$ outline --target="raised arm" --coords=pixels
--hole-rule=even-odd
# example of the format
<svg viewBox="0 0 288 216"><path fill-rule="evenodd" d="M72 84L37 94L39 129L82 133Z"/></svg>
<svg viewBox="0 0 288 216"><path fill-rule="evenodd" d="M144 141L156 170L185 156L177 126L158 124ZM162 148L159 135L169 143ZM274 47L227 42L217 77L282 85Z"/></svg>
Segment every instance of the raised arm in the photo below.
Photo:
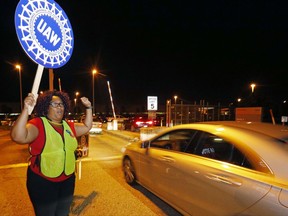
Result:
<svg viewBox="0 0 288 216"><path fill-rule="evenodd" d="M27 124L29 115L28 112L28 108L29 106L34 107L35 103L36 103L34 95L30 92L27 97L24 100L24 106L20 115L17 119L12 128L11 131L10 135L12 140L19 144L26 144L32 142L38 135L38 130L35 126L31 124Z"/></svg>
<svg viewBox="0 0 288 216"><path fill-rule="evenodd" d="M85 119L80 123L75 123L76 137L77 135L77 137L87 133L91 129L92 125L93 118L92 113L92 109L91 102L85 97L81 97L83 98L80 98L82 103L86 109Z"/></svg>

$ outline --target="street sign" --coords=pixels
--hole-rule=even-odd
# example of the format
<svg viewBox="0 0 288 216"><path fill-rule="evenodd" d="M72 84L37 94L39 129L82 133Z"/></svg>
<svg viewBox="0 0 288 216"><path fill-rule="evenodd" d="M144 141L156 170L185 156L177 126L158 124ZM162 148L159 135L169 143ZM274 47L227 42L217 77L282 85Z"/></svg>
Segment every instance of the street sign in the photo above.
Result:
<svg viewBox="0 0 288 216"><path fill-rule="evenodd" d="M148 96L147 101L147 110L150 111L157 111L158 107L158 103L157 96Z"/></svg>
<svg viewBox="0 0 288 216"><path fill-rule="evenodd" d="M64 11L54 0L20 0L17 6L15 14L15 27L19 42L26 53L34 62L47 68L58 68L66 64L72 55L74 40L72 28L68 18Z"/></svg>

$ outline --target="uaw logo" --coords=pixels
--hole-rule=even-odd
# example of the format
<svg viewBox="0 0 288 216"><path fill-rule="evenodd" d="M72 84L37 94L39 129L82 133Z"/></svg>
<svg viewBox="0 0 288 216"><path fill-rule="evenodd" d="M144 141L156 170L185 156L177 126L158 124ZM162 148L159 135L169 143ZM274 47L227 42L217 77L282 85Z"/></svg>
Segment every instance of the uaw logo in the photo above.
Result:
<svg viewBox="0 0 288 216"><path fill-rule="evenodd" d="M34 62L48 68L59 68L68 62L72 54L74 42L72 27L66 14L56 2L52 0L20 0L17 6L15 14L15 27L19 42L26 53Z"/></svg>

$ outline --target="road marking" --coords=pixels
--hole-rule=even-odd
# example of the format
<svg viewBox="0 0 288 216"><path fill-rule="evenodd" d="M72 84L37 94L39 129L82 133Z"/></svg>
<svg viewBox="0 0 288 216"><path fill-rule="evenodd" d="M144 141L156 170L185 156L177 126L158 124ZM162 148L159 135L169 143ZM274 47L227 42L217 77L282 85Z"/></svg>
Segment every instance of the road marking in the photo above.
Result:
<svg viewBox="0 0 288 216"><path fill-rule="evenodd" d="M97 158L83 158L80 160L85 161L97 161L114 160L120 159L123 157L120 155L116 156L112 156ZM20 164L16 164L6 165L0 166L0 170L3 169L16 168L23 167L27 167L28 165L28 163L18 163ZM77 161L78 163L78 160Z"/></svg>
<svg viewBox="0 0 288 216"><path fill-rule="evenodd" d="M28 165L28 163L20 163L18 164L6 165L0 166L0 169L17 168L20 167L27 167Z"/></svg>
<svg viewBox="0 0 288 216"><path fill-rule="evenodd" d="M96 158L90 158L92 157L85 158L80 159L83 161L97 161L110 160L114 160L121 159L122 157L122 155L118 155L116 156L111 156ZM77 161L78 163L78 160Z"/></svg>

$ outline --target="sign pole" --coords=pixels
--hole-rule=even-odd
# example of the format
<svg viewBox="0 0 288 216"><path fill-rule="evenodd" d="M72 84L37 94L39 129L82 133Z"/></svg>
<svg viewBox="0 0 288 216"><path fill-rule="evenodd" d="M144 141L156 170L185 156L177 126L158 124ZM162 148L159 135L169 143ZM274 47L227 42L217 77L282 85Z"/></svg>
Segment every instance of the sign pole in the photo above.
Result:
<svg viewBox="0 0 288 216"><path fill-rule="evenodd" d="M36 101L38 97L38 93L39 87L43 72L44 68L45 67L39 64L38 65L38 66L34 80L33 86L32 88L32 92L35 98L35 102ZM34 106L29 106L28 111L29 116L32 112L34 108Z"/></svg>

